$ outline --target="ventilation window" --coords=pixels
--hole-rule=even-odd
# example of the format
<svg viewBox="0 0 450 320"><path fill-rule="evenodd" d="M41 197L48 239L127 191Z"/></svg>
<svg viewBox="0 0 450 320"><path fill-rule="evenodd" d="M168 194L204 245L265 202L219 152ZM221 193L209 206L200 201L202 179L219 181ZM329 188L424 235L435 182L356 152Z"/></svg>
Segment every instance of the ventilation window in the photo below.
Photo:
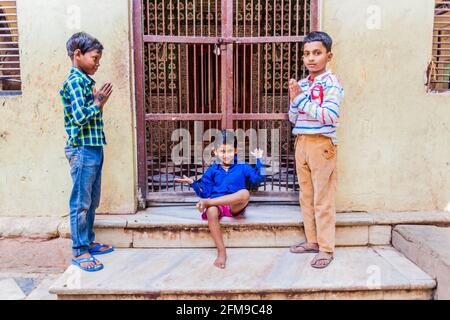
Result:
<svg viewBox="0 0 450 320"><path fill-rule="evenodd" d="M0 95L20 94L21 90L20 60L19 57L19 43L17 18L16 1L0 1Z"/></svg>

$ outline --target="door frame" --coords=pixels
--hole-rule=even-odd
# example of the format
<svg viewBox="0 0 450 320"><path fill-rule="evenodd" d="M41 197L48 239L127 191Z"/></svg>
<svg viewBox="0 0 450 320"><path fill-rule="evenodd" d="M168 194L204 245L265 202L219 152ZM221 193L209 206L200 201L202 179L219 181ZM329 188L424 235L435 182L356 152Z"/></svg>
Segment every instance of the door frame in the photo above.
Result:
<svg viewBox="0 0 450 320"><path fill-rule="evenodd" d="M140 208L145 208L148 195L148 184L146 134L146 118L150 117L154 120L192 120L190 115L174 114L146 115L144 101L145 84L144 69L143 44L147 42L159 42L211 44L218 44L224 53L221 59L221 106L226 106L225 111L220 114L197 115L194 120L221 120L223 128L232 129L234 120L286 120L288 115L280 114L276 115L262 114L233 114L233 55L234 45L240 43L244 44L286 42L302 42L305 36L247 37L233 37L233 0L221 0L221 6L222 14L221 18L222 28L222 37L210 36L179 36L157 35L144 35L143 18L143 0L132 0L133 48L135 91L136 119L137 170L138 204ZM311 20L311 30L318 30L319 24L319 0L311 0L310 10ZM273 198L269 191L268 199ZM286 197L287 201L293 197ZM171 201L169 197L166 201ZM180 199L180 196L174 198Z"/></svg>

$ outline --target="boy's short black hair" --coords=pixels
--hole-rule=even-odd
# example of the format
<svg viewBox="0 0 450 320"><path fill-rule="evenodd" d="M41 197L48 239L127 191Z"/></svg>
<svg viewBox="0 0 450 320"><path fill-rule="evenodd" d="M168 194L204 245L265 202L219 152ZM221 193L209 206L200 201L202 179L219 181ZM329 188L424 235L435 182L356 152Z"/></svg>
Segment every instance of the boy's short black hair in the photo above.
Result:
<svg viewBox="0 0 450 320"><path fill-rule="evenodd" d="M225 129L221 130L220 134L216 139L214 145L216 149L217 149L223 145L233 145L236 150L237 146L237 138L233 130L230 130Z"/></svg>
<svg viewBox="0 0 450 320"><path fill-rule="evenodd" d="M95 50L102 52L104 48L100 41L92 36L84 32L78 32L70 37L66 44L67 51L70 58L73 59L74 53L78 48L83 55L88 52Z"/></svg>
<svg viewBox="0 0 450 320"><path fill-rule="evenodd" d="M332 44L333 42L331 37L326 33L317 31L318 32L312 32L306 35L304 39L304 44L307 43L319 41L324 45L327 51L327 52L331 52L332 48Z"/></svg>

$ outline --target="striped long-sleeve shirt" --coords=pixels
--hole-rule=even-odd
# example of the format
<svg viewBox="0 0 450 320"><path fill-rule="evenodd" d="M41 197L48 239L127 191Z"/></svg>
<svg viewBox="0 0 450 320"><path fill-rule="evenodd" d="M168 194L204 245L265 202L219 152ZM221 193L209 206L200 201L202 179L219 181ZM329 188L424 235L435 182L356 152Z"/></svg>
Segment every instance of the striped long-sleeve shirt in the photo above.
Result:
<svg viewBox="0 0 450 320"><path fill-rule="evenodd" d="M336 76L330 70L312 79L308 77L298 82L303 92L291 101L289 113L289 121L294 125L292 133L295 135L304 134L320 134L332 138L334 144L337 144L336 129L339 124L340 107L342 103L344 95L344 90Z"/></svg>
<svg viewBox="0 0 450 320"><path fill-rule="evenodd" d="M106 144L105 135L103 131L103 121L102 114L98 106L94 102L93 88L95 84L94 80L77 68L72 67L68 78L64 83L60 93L64 107L64 123L66 131L68 135L67 145L76 146L102 146Z"/></svg>

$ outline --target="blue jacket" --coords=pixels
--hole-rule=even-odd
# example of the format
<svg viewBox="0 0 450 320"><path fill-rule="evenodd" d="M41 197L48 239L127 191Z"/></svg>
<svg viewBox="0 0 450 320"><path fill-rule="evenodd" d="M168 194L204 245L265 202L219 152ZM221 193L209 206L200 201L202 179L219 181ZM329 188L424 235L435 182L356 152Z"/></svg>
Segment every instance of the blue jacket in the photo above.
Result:
<svg viewBox="0 0 450 320"><path fill-rule="evenodd" d="M192 187L196 193L200 198L215 198L234 193L246 188L246 183L247 181L253 184L261 183L264 179L265 173L265 169L264 165L260 159L257 159L256 164L256 168L246 163L233 163L226 172L220 164L221 163L216 163L207 169L202 178L196 181L192 185Z"/></svg>

